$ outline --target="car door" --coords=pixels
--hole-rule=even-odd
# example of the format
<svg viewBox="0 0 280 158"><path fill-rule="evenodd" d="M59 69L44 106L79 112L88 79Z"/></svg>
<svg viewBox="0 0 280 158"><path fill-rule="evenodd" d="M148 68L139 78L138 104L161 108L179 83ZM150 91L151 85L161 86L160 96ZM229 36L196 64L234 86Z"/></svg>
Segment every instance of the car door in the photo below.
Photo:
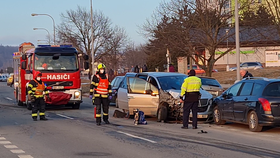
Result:
<svg viewBox="0 0 280 158"><path fill-rule="evenodd" d="M248 63L247 69L254 69L255 68L256 64L252 63Z"/></svg>
<svg viewBox="0 0 280 158"><path fill-rule="evenodd" d="M236 97L239 91L242 84L242 82L240 82L234 85L230 88L229 89L226 94L223 101L223 110L222 108L223 117L228 120L234 120L234 116L233 112L234 108L234 103L236 99Z"/></svg>
<svg viewBox="0 0 280 158"><path fill-rule="evenodd" d="M138 109L144 112L146 116L147 115L156 116L157 114L157 112L159 101L158 89L150 83L140 78L136 77L129 77L127 78L128 96L128 105L130 113L134 112L133 111L133 110Z"/></svg>
<svg viewBox="0 0 280 158"><path fill-rule="evenodd" d="M118 89L118 98L116 102L117 102L119 108L124 110L127 111L129 110L128 105L128 98L127 83L127 77L125 77L120 84L120 87Z"/></svg>
<svg viewBox="0 0 280 158"><path fill-rule="evenodd" d="M252 101L251 99L252 99L251 95L253 87L253 81L247 81L249 82L245 82L242 86L240 92L238 96L236 96L234 104L234 120L239 122L243 122L245 118L245 116L248 106L250 106L250 105Z"/></svg>

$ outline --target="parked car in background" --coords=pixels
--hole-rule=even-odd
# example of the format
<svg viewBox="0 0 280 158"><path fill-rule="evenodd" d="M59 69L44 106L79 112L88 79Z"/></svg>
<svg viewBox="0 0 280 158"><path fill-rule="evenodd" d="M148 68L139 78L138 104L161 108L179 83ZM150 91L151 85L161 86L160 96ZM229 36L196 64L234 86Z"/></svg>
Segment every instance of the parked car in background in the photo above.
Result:
<svg viewBox="0 0 280 158"><path fill-rule="evenodd" d="M201 80L202 84L202 88L207 91L211 94L214 96L212 97L216 97L222 94L223 92L223 88L219 82L214 78L209 77L199 76L199 77Z"/></svg>
<svg viewBox="0 0 280 158"><path fill-rule="evenodd" d="M6 82L7 81L7 77L5 75L1 75L0 78L1 83L2 82Z"/></svg>
<svg viewBox="0 0 280 158"><path fill-rule="evenodd" d="M259 62L245 62L240 64L240 69L248 70L253 69L254 70L259 69L263 69L263 65ZM233 67L228 70L232 71L236 71L237 69L237 67Z"/></svg>
<svg viewBox="0 0 280 158"><path fill-rule="evenodd" d="M219 125L227 123L226 121L248 124L251 131L256 132L261 131L264 126L269 126L280 125L280 79L276 79L258 78L255 77L251 78L246 78L238 82L229 88L221 95L216 98L213 103L214 109L214 122Z"/></svg>
<svg viewBox="0 0 280 158"><path fill-rule="evenodd" d="M204 70L197 65L192 65L192 69L194 69L196 73L196 74L201 75L201 74L205 74L205 70ZM213 68L212 72L218 72L218 70L214 69ZM188 73L190 71L190 67L188 64Z"/></svg>
<svg viewBox="0 0 280 158"><path fill-rule="evenodd" d="M181 86L185 78L189 77L184 74L179 73L159 72L142 72L144 73L139 73L134 77L130 77L124 78L124 81L122 82L118 91L118 104L119 108L129 113L129 115L133 115L136 109L143 111L147 115L152 116L156 116L158 121L166 121L170 118L174 118L178 119L182 118L182 106L180 102ZM200 103L198 109L198 118L202 118L207 119L212 115L212 111L211 107L213 99L213 95L202 89L200 90L201 96Z"/></svg>

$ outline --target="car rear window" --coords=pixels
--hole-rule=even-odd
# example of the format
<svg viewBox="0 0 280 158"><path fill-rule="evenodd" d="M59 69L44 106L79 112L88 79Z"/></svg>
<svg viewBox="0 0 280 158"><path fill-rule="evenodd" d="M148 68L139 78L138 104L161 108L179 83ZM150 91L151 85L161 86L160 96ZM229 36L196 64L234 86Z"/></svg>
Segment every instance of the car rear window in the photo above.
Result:
<svg viewBox="0 0 280 158"><path fill-rule="evenodd" d="M220 83L216 80L214 79L205 78L201 78L202 85L206 85L210 86L221 87Z"/></svg>
<svg viewBox="0 0 280 158"><path fill-rule="evenodd" d="M263 92L264 97L265 96L276 97L280 97L280 90L279 92L280 88L280 82L275 82L277 83L272 83L266 86L266 87Z"/></svg>

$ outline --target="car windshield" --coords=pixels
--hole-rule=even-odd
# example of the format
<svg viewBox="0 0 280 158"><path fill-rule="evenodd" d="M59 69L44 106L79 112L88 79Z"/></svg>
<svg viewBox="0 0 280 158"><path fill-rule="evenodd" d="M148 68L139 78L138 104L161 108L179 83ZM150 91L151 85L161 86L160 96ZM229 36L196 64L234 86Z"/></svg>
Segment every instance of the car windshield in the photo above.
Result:
<svg viewBox="0 0 280 158"><path fill-rule="evenodd" d="M35 70L67 70L73 71L74 70L78 70L78 64L77 55L74 53L64 53L60 54L52 53L38 53L40 54L35 54Z"/></svg>
<svg viewBox="0 0 280 158"><path fill-rule="evenodd" d="M112 81L112 86L115 87L119 87L120 84L124 77L125 76L121 77L117 77L113 80L115 81Z"/></svg>
<svg viewBox="0 0 280 158"><path fill-rule="evenodd" d="M277 83L272 83L270 84L264 89L263 94L265 96L276 97L280 97L280 82L275 82Z"/></svg>
<svg viewBox="0 0 280 158"><path fill-rule="evenodd" d="M220 87L221 86L219 82L217 80L213 79L205 78L201 78L202 85L206 85L211 86Z"/></svg>
<svg viewBox="0 0 280 158"><path fill-rule="evenodd" d="M171 90L169 89L181 90L182 83L183 83L185 78L187 78L187 75L182 75L178 76L170 76L158 77L158 79L160 86L163 90Z"/></svg>

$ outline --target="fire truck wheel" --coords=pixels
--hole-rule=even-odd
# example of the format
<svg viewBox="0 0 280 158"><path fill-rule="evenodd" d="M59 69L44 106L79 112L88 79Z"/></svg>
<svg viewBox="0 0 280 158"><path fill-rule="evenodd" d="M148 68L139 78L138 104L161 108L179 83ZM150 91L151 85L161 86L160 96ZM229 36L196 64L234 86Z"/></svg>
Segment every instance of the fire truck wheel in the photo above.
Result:
<svg viewBox="0 0 280 158"><path fill-rule="evenodd" d="M18 106L23 106L24 105L23 102L18 100Z"/></svg>
<svg viewBox="0 0 280 158"><path fill-rule="evenodd" d="M77 103L72 105L72 109L79 109L80 107L80 103Z"/></svg>

